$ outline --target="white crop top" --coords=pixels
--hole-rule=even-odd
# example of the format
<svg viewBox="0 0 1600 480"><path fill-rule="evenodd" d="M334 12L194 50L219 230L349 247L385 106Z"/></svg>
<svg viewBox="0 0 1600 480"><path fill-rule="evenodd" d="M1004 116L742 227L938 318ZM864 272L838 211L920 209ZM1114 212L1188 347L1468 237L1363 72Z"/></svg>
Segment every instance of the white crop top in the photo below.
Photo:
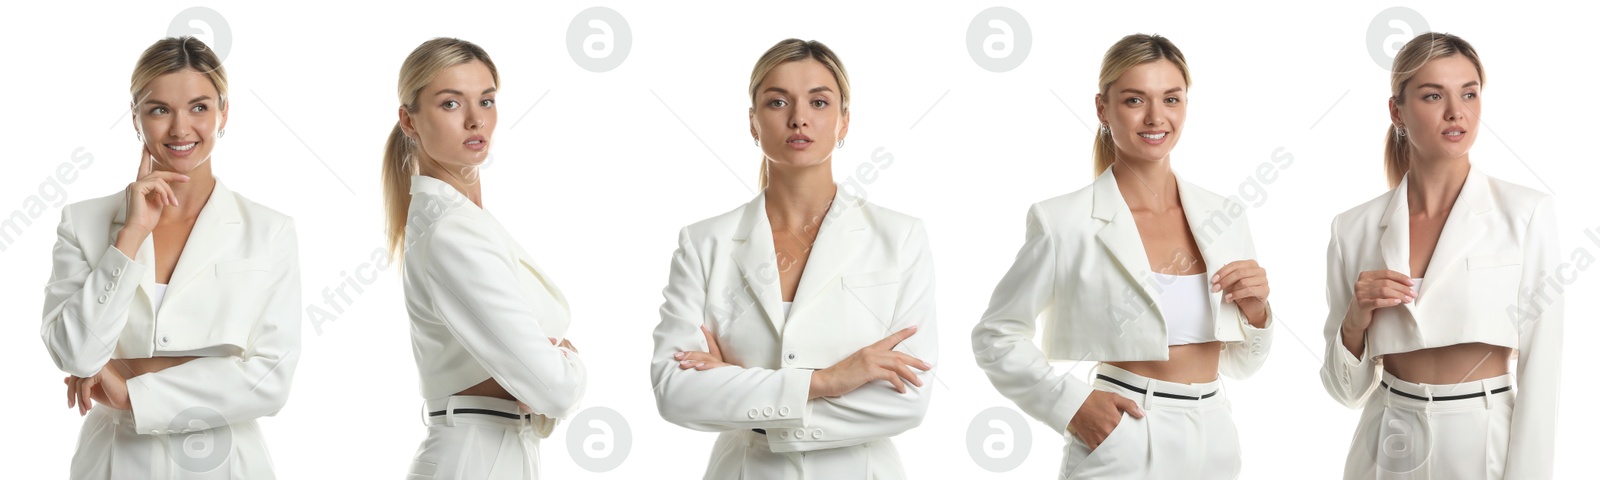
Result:
<svg viewBox="0 0 1600 480"><path fill-rule="evenodd" d="M151 296L152 310L154 312L159 312L166 290L167 292L168 284L160 283L155 284L155 290Z"/></svg>
<svg viewBox="0 0 1600 480"><path fill-rule="evenodd" d="M1169 346L1210 342L1217 341L1215 334L1214 321L1210 308L1209 289L1205 274L1173 275L1153 273L1156 288L1159 292L1159 309L1166 322Z"/></svg>

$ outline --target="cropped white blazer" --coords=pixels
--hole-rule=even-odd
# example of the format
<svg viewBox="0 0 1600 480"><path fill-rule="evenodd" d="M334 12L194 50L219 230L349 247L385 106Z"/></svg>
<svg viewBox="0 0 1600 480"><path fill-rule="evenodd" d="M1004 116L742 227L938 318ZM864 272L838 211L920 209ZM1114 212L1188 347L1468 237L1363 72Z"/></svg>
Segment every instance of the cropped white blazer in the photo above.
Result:
<svg viewBox="0 0 1600 480"><path fill-rule="evenodd" d="M1376 388L1382 355L1474 342L1516 349L1516 398L1506 462L1506 478L1550 478L1553 455L1561 357L1564 302L1561 283L1555 275L1560 261L1553 198L1548 194L1493 178L1472 167L1446 220L1414 302L1374 310L1362 358L1356 358L1343 344L1341 329L1360 272L1378 270L1410 271L1408 186L1405 177L1395 189L1334 217L1327 256L1327 297L1329 312L1324 331L1328 346L1320 377L1328 393L1347 407L1358 408Z"/></svg>
<svg viewBox="0 0 1600 480"><path fill-rule="evenodd" d="M154 239L147 236L132 260L114 246L116 235L126 223L125 194L120 193L72 204L63 209L53 253L52 275L46 289L41 336L57 367L71 375L89 378L115 359L198 355L204 358L126 380L137 431L143 434L182 433L171 430L173 421L188 408L209 409L231 424L276 414L286 402L300 351L301 294L297 242L293 219L235 194L218 181L196 220L175 267L158 312L150 299L155 290Z"/></svg>
<svg viewBox="0 0 1600 480"><path fill-rule="evenodd" d="M423 175L413 175L405 241L403 284L422 396L426 399L444 398L491 378L518 400L548 419L565 418L575 412L586 387L586 370L577 352L551 344L550 338L563 339L571 322L566 300L550 279L493 216L443 181ZM541 435L548 435L555 422L541 419Z"/></svg>
<svg viewBox="0 0 1600 480"><path fill-rule="evenodd" d="M937 365L933 266L922 221L846 195L840 187L813 244L787 319L781 311L780 265L765 208L764 192L742 207L681 229L656 327L651 371L658 411L668 422L704 432L764 428L772 452L800 452L850 446L896 435L920 424L929 405L934 372L917 372L924 386L906 383L907 393L898 393L887 381L874 381L841 396L808 400L812 372L832 365L895 332L914 325L920 330L894 349ZM729 366L700 371L680 369L675 352L708 350L700 326L709 326Z"/></svg>
<svg viewBox="0 0 1600 480"><path fill-rule="evenodd" d="M1132 213L1119 190L1111 169L1107 169L1087 188L1034 204L1029 210L1025 241L1014 263L996 287L989 306L971 335L976 360L998 390L1030 415L1061 433L1093 389L1084 379L1051 372L1050 361L1147 361L1168 359L1168 334L1159 303L1160 280L1154 277ZM1207 268L1207 280L1228 263L1256 257L1243 206L1177 178L1181 206ZM1254 328L1232 302L1222 302L1222 293L1208 291L1216 338L1225 343L1221 359L1221 373L1233 378L1247 378L1260 368L1270 350L1274 320L1269 308L1266 328ZM1041 345L1035 346L1036 325L1043 316Z"/></svg>

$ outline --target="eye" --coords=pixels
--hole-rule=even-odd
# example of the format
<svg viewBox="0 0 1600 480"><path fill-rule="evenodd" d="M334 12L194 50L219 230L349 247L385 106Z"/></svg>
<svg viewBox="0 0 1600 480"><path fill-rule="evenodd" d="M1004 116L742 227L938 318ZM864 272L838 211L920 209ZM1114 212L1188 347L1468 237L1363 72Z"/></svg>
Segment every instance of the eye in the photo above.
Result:
<svg viewBox="0 0 1600 480"><path fill-rule="evenodd" d="M1471 100L1471 99L1475 99L1478 98L1478 94L1475 92L1468 92L1464 94L1463 93L1463 98Z"/></svg>
<svg viewBox="0 0 1600 480"><path fill-rule="evenodd" d="M163 115L168 112L167 108L162 106L158 106L150 109L149 113L153 115Z"/></svg>
<svg viewBox="0 0 1600 480"><path fill-rule="evenodd" d="M1168 97L1164 99L1165 103L1170 104L1176 104L1181 102L1180 98L1174 97Z"/></svg>
<svg viewBox="0 0 1600 480"><path fill-rule="evenodd" d="M1139 105L1143 103L1142 98L1132 97L1125 100L1124 103L1128 105Z"/></svg>
<svg viewBox="0 0 1600 480"><path fill-rule="evenodd" d="M814 108L823 108L827 107L830 103L826 100L820 100L813 100L811 103Z"/></svg>
<svg viewBox="0 0 1600 480"><path fill-rule="evenodd" d="M485 99L480 101L480 106L487 108L492 108L495 103L495 99Z"/></svg>
<svg viewBox="0 0 1600 480"><path fill-rule="evenodd" d="M201 113L205 112L209 108L204 104L197 104L192 106L190 110L194 113Z"/></svg>
<svg viewBox="0 0 1600 480"><path fill-rule="evenodd" d="M1433 101L1442 98L1439 94L1435 93L1430 93L1422 96L1423 100Z"/></svg>
<svg viewBox="0 0 1600 480"><path fill-rule="evenodd" d="M774 99L768 102L768 106L774 108L781 108L787 106L787 102L782 99Z"/></svg>
<svg viewBox="0 0 1600 480"><path fill-rule="evenodd" d="M441 106L447 110L453 110L459 107L460 103L455 100L446 100Z"/></svg>

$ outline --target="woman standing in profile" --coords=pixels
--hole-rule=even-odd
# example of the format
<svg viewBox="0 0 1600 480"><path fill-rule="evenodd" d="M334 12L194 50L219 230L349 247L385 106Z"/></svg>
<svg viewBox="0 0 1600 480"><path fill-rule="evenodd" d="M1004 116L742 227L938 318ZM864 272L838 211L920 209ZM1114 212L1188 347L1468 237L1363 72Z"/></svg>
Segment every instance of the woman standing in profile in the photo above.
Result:
<svg viewBox="0 0 1600 480"><path fill-rule="evenodd" d="M987 311L972 333L975 358L997 389L1027 413L1068 437L1061 474L1064 478L1125 479L1167 478L1236 479L1242 463L1238 435L1220 377L1247 378L1264 364L1272 340L1267 277L1257 264L1244 207L1176 177L1169 157L1184 128L1190 79L1184 55L1165 37L1138 34L1122 38L1104 55L1095 105L1101 125L1094 146L1095 182L1084 189L1035 204L1028 213L1026 239L1013 265L996 287ZM1092 383L1053 371L1049 361L1096 361ZM1033 343L1039 316L1045 315L1042 347Z"/></svg>
<svg viewBox="0 0 1600 480"><path fill-rule="evenodd" d="M1563 299L1546 281L1560 262L1552 196L1488 176L1472 165L1468 158L1479 124L1485 71L1473 46L1455 35L1425 32L1401 47L1393 63L1385 162L1391 191L1337 216L1333 221L1327 259L1327 352L1320 379L1331 396L1350 408L1364 407L1346 462L1345 479L1551 479L1562 345Z"/></svg>
<svg viewBox="0 0 1600 480"><path fill-rule="evenodd" d="M786 39L767 50L750 76L750 134L763 153L762 192L744 206L683 228L664 293L651 368L658 410L667 421L692 429L719 432L705 479L890 479L906 477L890 438L920 424L929 404L932 361L936 359L932 262L921 221L848 195L833 182L831 157L848 132L850 83L838 56L820 42Z"/></svg>
<svg viewBox="0 0 1600 480"><path fill-rule="evenodd" d="M69 404L86 416L71 465L72 479L177 478L274 478L272 462L255 419L277 413L286 403L299 354L300 286L294 220L229 190L212 172L212 154L228 120L227 73L211 49L191 36L161 39L144 51L135 67L131 84L133 126L141 144L138 178L121 193L69 205L63 209L44 306L42 338L57 367L65 371Z"/></svg>
<svg viewBox="0 0 1600 480"><path fill-rule="evenodd" d="M398 120L386 144L382 174L388 227L388 246L403 257L403 282L428 431L410 467L408 479L532 479L538 477L538 442L550 434L557 420L574 412L586 386L586 371L571 343L563 339L571 320L565 299L551 279L483 206L479 168L488 156L497 117L498 72L488 54L476 44L453 38L435 38L420 45L405 59L400 71Z"/></svg>

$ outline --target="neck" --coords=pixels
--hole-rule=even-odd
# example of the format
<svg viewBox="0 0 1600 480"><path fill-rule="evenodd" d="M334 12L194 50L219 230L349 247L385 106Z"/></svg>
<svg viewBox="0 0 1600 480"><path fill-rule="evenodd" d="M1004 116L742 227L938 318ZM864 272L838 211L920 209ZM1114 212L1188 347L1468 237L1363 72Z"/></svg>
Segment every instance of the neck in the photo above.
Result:
<svg viewBox="0 0 1600 480"><path fill-rule="evenodd" d="M1463 156L1459 158L1429 158L1413 157L1407 177L1407 202L1411 214L1418 214L1428 217L1436 217L1448 214L1462 189L1471 167L1467 157Z"/></svg>
<svg viewBox="0 0 1600 480"><path fill-rule="evenodd" d="M466 167L462 169L454 169L441 165L437 162L427 158L422 158L419 173L442 181L450 185L480 208L483 208L482 204L480 174L475 166Z"/></svg>
<svg viewBox="0 0 1600 480"><path fill-rule="evenodd" d="M190 177L188 182L168 182L169 186L178 200L178 205L164 207L161 212L160 224L175 221L191 221L196 218L208 201L217 182L211 171L210 162L206 161L184 175Z"/></svg>
<svg viewBox="0 0 1600 480"><path fill-rule="evenodd" d="M818 223L828 210L837 190L833 181L830 160L813 166L796 168L775 168L775 164L768 164L769 178L765 193L765 208L770 223L774 229L792 229Z"/></svg>
<svg viewBox="0 0 1600 480"><path fill-rule="evenodd" d="M1118 160L1112 164L1113 173L1120 192L1131 210L1146 210L1162 212L1169 208L1181 208L1178 197L1176 177L1170 167L1169 158L1163 158L1155 161L1133 162Z"/></svg>

